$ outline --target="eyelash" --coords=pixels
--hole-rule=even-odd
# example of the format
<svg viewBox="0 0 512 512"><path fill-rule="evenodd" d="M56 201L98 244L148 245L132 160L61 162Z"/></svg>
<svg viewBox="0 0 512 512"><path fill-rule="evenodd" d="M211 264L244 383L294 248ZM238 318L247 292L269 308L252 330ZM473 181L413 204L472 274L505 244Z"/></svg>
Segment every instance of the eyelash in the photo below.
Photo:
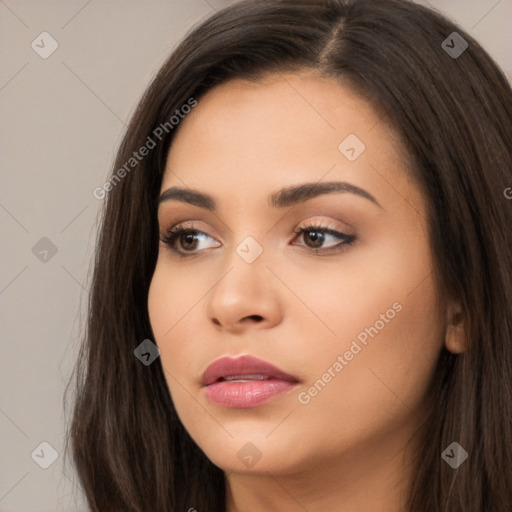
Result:
<svg viewBox="0 0 512 512"><path fill-rule="evenodd" d="M343 241L333 247L316 249L305 246L306 251L317 255L324 252L333 253L339 253L345 250L354 243L356 237L352 235L348 235L323 225L308 224L308 225L294 229L293 233L298 237L302 234L315 231L326 235L330 235ZM174 247L175 243L181 236L185 234L204 235L209 237L209 235L186 224L182 224L168 229L166 234L161 236L160 240L174 253L180 258L196 256L199 252L182 252Z"/></svg>

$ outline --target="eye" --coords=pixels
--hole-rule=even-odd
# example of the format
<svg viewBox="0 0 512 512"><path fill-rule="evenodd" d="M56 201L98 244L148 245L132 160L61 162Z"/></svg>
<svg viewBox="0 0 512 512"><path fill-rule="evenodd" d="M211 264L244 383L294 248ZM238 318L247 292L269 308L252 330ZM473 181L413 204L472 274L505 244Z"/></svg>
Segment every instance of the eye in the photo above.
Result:
<svg viewBox="0 0 512 512"><path fill-rule="evenodd" d="M293 240L302 239L306 248L312 253L337 252L342 251L352 244L356 240L355 236L346 234L324 225L316 225L310 224L306 226L299 227L292 232L297 236ZM219 243L215 242L209 246L208 241L214 239L202 231L195 229L192 225L182 224L167 230L166 234L161 236L161 241L169 247L169 249L180 257L185 257L192 256L211 247L220 247ZM325 244L330 241L335 242L328 245ZM291 245L302 245L294 243Z"/></svg>
<svg viewBox="0 0 512 512"><path fill-rule="evenodd" d="M209 235L199 230L195 229L191 226L182 224L169 229L165 235L161 236L161 241L167 245L174 252L182 257L192 255L200 251L208 248L207 243L208 239L213 240ZM221 245L217 243L214 247L218 247Z"/></svg>
<svg viewBox="0 0 512 512"><path fill-rule="evenodd" d="M345 249L355 241L355 236L346 234L324 225L318 225L308 224L310 225L299 227L293 231L298 236L295 238L302 238L306 247L311 251L314 252L340 251ZM330 241L336 242L337 239L338 243L333 243L326 246L325 244Z"/></svg>

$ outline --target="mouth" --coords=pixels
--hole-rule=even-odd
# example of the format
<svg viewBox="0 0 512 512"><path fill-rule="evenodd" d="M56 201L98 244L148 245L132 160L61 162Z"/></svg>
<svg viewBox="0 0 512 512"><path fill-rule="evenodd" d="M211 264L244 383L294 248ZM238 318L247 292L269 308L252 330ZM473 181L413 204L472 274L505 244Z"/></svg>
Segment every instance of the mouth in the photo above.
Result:
<svg viewBox="0 0 512 512"><path fill-rule="evenodd" d="M268 362L247 355L238 357L223 357L213 362L204 373L201 383L209 400L218 405L230 408L247 408L262 405L294 389L301 382L298 378L283 371Z"/></svg>

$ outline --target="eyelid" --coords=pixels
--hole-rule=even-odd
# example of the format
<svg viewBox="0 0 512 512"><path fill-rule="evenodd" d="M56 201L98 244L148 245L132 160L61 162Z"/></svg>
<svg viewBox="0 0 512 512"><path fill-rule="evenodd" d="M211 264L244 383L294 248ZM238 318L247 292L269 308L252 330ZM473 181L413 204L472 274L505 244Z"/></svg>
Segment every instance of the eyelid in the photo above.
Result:
<svg viewBox="0 0 512 512"><path fill-rule="evenodd" d="M294 231L311 227L316 228L330 229L339 232L345 232L345 228L344 228L333 223L333 221L327 220L323 218L313 217L300 222L294 229Z"/></svg>
<svg viewBox="0 0 512 512"><path fill-rule="evenodd" d="M169 227L165 227L165 223L161 223L162 227L160 230L162 236L168 235L171 231L181 229L179 230L184 230L195 231L206 235L209 237L218 241L222 241L222 237L218 235L217 231L208 224L204 227L202 226L206 223L198 220L186 220L184 221L179 221L172 223Z"/></svg>
<svg viewBox="0 0 512 512"><path fill-rule="evenodd" d="M213 240L222 245L215 237L209 234L204 230L197 227L189 221L178 223L166 229L160 235L160 240L168 245L172 250L176 252L181 253L180 251L172 249L171 244L169 240L172 236L173 241L177 238L183 233L192 232L205 236ZM198 252L194 253L190 252L190 255L194 254L198 254Z"/></svg>

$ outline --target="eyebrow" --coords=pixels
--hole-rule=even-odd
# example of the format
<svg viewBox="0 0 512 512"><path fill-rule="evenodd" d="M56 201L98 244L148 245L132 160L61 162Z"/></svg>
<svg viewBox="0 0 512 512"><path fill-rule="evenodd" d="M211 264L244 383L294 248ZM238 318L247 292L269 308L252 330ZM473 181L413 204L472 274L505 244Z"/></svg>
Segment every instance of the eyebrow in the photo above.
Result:
<svg viewBox="0 0 512 512"><path fill-rule="evenodd" d="M290 207L304 202L318 196L331 193L350 193L366 199L374 203L381 208L383 208L376 199L369 193L365 190L361 188L346 182L318 182L316 183L306 183L281 189L269 196L269 206L276 208L281 208ZM217 209L216 202L213 197L205 193L190 188L172 187L163 192L159 198L159 205L167 201L174 200L183 202L212 211Z"/></svg>

